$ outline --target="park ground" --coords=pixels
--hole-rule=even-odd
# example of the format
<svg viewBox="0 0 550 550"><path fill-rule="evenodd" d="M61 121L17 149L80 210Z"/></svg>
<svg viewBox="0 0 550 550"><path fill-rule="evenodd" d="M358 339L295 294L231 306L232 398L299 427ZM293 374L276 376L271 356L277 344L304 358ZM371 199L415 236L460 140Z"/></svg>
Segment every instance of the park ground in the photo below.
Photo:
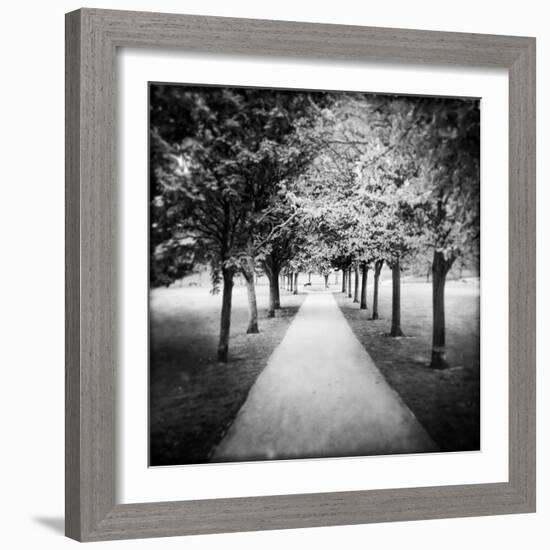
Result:
<svg viewBox="0 0 550 550"><path fill-rule="evenodd" d="M246 335L247 313L246 290L237 284L234 290L229 364L222 364L215 359L219 324L220 297L211 295L207 287L175 284L168 288L155 289L151 293L150 433L151 437L150 465L163 465L201 463L210 460L214 451L233 423L255 382L286 333L305 298L303 275L298 296L282 291L282 308L275 319L267 319L267 286L260 283L257 288L260 319L260 335ZM394 339L387 336L391 303L391 286L384 280L380 288L380 321L369 321L370 310L362 311L348 298L338 292L339 288L331 279L334 297L351 328L389 384L400 396L442 451L479 450L479 288L476 280L449 282L446 291L449 369L437 372L429 368L431 325L431 285L425 282L405 279L402 289L402 327L407 337ZM315 282L310 290L317 290Z"/></svg>

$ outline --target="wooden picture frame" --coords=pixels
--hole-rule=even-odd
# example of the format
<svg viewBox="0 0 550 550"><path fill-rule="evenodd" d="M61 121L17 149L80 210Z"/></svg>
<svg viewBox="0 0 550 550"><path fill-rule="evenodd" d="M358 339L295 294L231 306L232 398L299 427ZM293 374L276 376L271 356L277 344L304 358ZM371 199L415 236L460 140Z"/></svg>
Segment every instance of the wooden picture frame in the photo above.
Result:
<svg viewBox="0 0 550 550"><path fill-rule="evenodd" d="M451 517L534 512L535 504L535 38L393 29L121 11L82 9L66 15L66 535L74 539L87 541L270 529L279 529ZM118 47L177 48L191 51L296 57L507 68L509 72L509 478L508 482L465 485L133 504L115 504L115 368L116 364L115 223L116 172L115 167L115 55Z"/></svg>

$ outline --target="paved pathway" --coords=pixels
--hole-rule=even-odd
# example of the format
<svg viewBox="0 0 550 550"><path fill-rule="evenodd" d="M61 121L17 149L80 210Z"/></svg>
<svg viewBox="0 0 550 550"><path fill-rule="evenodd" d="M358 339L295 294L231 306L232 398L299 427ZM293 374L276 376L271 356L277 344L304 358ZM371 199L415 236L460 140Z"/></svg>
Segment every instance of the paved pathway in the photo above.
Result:
<svg viewBox="0 0 550 550"><path fill-rule="evenodd" d="M427 452L437 450L436 446L408 408L388 385L370 357L353 333L331 293L309 293L281 343L271 356L266 367L257 379L231 427L214 453L213 461L237 461L263 459L348 456Z"/></svg>

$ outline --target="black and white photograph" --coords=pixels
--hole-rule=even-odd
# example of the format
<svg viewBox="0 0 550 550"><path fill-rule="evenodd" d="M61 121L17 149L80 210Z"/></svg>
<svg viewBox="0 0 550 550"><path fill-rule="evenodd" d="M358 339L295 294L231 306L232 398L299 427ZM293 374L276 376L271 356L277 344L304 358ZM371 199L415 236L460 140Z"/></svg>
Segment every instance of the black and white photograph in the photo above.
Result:
<svg viewBox="0 0 550 550"><path fill-rule="evenodd" d="M480 102L478 98L393 95L374 92L301 90L149 83L149 465L153 467L209 463L480 451Z"/></svg>

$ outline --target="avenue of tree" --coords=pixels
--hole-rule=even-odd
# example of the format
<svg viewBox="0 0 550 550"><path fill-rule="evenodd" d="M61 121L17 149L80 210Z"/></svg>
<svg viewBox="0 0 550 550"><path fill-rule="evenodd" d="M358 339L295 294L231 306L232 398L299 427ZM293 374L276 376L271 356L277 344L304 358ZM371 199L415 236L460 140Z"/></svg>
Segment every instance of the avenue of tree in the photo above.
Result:
<svg viewBox="0 0 550 550"><path fill-rule="evenodd" d="M392 272L392 315L389 334L401 337L401 270L411 267L428 275L433 288L433 338L431 367L446 367L444 293L446 277L453 264L477 269L479 258L479 104L478 100L232 88L150 85L150 152L151 286L167 285L208 264L214 292L222 292L218 360L228 362L233 282L238 273L246 280L249 308L248 333L259 332L254 274L265 274L269 281L269 317L281 307L280 287L297 292L301 282L299 274L319 273L328 287L328 275L337 269L341 274L341 290L366 310L368 276L374 281L369 319L378 319L378 285L384 263Z"/></svg>

